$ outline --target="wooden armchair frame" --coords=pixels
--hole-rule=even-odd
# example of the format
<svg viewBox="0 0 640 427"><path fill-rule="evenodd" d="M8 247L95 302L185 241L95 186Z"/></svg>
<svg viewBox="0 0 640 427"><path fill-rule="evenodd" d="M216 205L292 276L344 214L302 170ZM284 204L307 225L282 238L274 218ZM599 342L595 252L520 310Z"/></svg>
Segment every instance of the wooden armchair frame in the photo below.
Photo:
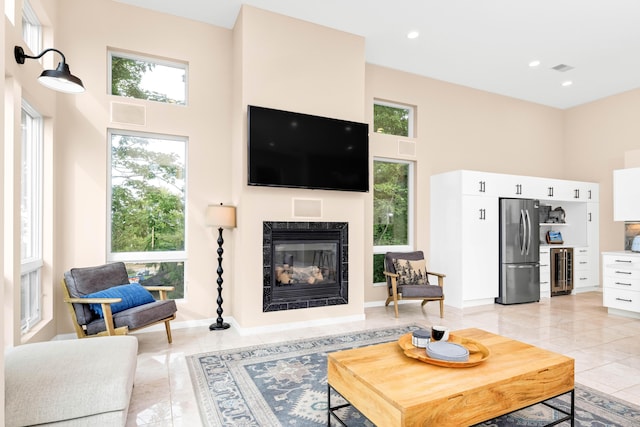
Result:
<svg viewBox="0 0 640 427"><path fill-rule="evenodd" d="M129 330L127 326L115 328L111 308L111 304L121 302L122 298L72 298L69 293L65 280L63 278L62 284L64 295L64 300L70 312L76 333L79 338L83 338L99 336L126 335L129 331L133 331L164 322L168 343L172 343L172 339L170 321L176 318L175 313L170 317L151 323L139 328ZM97 334L89 335L83 326L79 324L73 304L75 303L82 304L101 304L102 307L106 330ZM173 291L175 288L171 286L143 286L146 290L159 292L160 300L166 300L168 292Z"/></svg>
<svg viewBox="0 0 640 427"><path fill-rule="evenodd" d="M423 306L430 301L439 301L440 305L440 317L443 318L444 312L444 282L445 274L427 271L427 275L438 277L438 285L443 291L443 295L440 297L403 297L403 295L398 293L397 286L397 279L400 274L384 271L383 274L391 280L392 295L388 296L385 303L387 307L392 300L394 302L395 316L397 319L398 315L398 301L403 300L422 300L421 306Z"/></svg>

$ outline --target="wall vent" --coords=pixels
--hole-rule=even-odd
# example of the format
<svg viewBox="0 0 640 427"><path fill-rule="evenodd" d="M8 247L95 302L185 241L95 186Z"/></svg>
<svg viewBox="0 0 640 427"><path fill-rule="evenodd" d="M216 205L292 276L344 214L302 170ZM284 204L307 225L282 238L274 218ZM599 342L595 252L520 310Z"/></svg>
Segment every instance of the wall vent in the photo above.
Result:
<svg viewBox="0 0 640 427"><path fill-rule="evenodd" d="M408 156L416 156L416 145L414 141L399 140L398 143L398 153L399 155Z"/></svg>
<svg viewBox="0 0 640 427"><path fill-rule="evenodd" d="M293 217L300 218L322 218L322 199L305 199L295 198L292 199L293 205Z"/></svg>
<svg viewBox="0 0 640 427"><path fill-rule="evenodd" d="M111 102L111 122L138 125L145 125L146 121L146 110L145 106L139 105L115 102Z"/></svg>

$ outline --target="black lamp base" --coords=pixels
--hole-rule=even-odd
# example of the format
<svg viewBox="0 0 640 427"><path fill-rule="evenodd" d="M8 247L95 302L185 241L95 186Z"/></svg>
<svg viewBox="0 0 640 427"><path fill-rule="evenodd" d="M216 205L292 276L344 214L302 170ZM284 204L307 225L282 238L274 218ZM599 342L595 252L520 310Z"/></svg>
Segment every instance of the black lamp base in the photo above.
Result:
<svg viewBox="0 0 640 427"><path fill-rule="evenodd" d="M230 328L230 324L226 323L222 322L224 323L214 323L209 326L209 329L213 331L214 330L224 330Z"/></svg>

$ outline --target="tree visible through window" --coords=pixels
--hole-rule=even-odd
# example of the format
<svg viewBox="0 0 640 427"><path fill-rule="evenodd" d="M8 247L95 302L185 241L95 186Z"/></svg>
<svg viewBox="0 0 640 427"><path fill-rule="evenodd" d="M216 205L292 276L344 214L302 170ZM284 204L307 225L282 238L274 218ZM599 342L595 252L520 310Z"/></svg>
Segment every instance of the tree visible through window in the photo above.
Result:
<svg viewBox="0 0 640 427"><path fill-rule="evenodd" d="M388 251L394 251L408 250L411 245L410 232L412 200L411 185L412 163L403 161L383 160L374 160L373 213L374 269L374 284L385 281L382 272L384 268L383 263L384 253Z"/></svg>
<svg viewBox="0 0 640 427"><path fill-rule="evenodd" d="M374 132L398 136L413 137L413 107L405 106L378 101L374 102Z"/></svg>
<svg viewBox="0 0 640 427"><path fill-rule="evenodd" d="M110 261L126 261L131 280L151 285L173 285L177 289L171 294L171 298L182 298L184 294L185 226L185 181L186 140L142 134L131 134L111 131Z"/></svg>
<svg viewBox="0 0 640 427"><path fill-rule="evenodd" d="M111 94L121 96L182 105L186 105L186 79L187 74L186 65L175 63L165 63L141 57L130 56L122 54L111 53Z"/></svg>

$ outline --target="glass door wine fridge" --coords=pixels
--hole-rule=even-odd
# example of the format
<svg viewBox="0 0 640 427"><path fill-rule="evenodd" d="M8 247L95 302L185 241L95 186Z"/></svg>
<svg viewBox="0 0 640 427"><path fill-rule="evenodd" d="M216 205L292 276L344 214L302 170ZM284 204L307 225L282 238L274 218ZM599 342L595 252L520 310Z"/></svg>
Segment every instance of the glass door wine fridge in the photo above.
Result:
<svg viewBox="0 0 640 427"><path fill-rule="evenodd" d="M570 294L573 289L573 248L553 248L550 253L551 257L551 296L564 295Z"/></svg>

